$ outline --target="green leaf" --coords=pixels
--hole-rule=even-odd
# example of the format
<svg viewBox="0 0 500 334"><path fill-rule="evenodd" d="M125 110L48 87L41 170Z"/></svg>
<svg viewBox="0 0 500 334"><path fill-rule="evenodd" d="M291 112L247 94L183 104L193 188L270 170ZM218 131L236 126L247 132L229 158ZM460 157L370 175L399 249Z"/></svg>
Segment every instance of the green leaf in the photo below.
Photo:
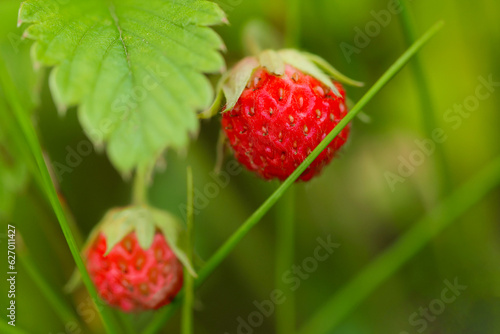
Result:
<svg viewBox="0 0 500 334"><path fill-rule="evenodd" d="M2 0L0 3L0 12L3 18L0 22L0 55L4 60L7 66L7 70L11 77L18 93L25 108L30 110L37 105L40 86L42 75L42 71L35 71L30 60L30 43L22 38L23 33L22 29L16 27L17 22L16 17L19 10L20 0Z"/></svg>
<svg viewBox="0 0 500 334"><path fill-rule="evenodd" d="M216 4L203 0L154 0L148 1L134 0L110 1L94 0L78 1L28 0L21 5L18 23L31 23L27 28L24 35L35 40L32 51L34 62L54 67L50 75L50 86L56 103L62 112L69 106L79 105L79 119L87 134L96 145L107 144L108 155L115 166L123 173L129 173L138 166L152 163L167 148L183 149L188 143L189 136L198 130L196 111L206 109L213 100L213 89L204 74L224 70L224 61L218 50L224 47L222 40L209 26L225 22L225 14Z"/></svg>

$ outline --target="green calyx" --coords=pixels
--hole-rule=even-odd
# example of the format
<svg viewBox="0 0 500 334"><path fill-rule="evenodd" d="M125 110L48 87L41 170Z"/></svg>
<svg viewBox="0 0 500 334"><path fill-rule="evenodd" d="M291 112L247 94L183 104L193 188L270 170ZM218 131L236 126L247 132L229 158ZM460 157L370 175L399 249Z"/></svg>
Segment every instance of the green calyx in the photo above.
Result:
<svg viewBox="0 0 500 334"><path fill-rule="evenodd" d="M106 255L120 242L130 233L135 232L140 247L146 250L150 248L157 232L162 233L170 247L177 257L193 276L197 276L193 266L186 253L185 248L187 245L187 234L180 220L175 216L168 212L145 205L137 205L121 208L116 208L109 210L101 221L93 230L87 243L85 248L90 247L101 232L105 236L107 246Z"/></svg>
<svg viewBox="0 0 500 334"><path fill-rule="evenodd" d="M277 76L281 76L285 75L285 69L286 65L290 65L302 72L315 78L331 89L335 95L340 96L340 94L333 82L332 79L348 85L359 87L363 86L363 83L351 79L341 73L337 70L324 59L315 55L293 49L283 49L278 51L272 50L266 50L262 52L257 56L247 57L242 60L232 69L221 77L217 87L217 93L216 98L212 106L207 110L198 116L203 119L210 118L217 114L222 109L224 98L226 103L222 111L223 112L233 109L239 98L247 86L257 68L264 67L271 73Z"/></svg>

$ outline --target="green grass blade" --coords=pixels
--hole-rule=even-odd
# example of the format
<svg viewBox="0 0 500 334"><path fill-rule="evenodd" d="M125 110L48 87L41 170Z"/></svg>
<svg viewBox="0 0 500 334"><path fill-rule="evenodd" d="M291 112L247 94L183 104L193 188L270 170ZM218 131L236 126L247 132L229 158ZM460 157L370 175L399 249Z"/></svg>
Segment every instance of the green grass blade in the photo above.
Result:
<svg viewBox="0 0 500 334"><path fill-rule="evenodd" d="M55 213L76 264L82 276L82 279L86 286L91 296L94 300L98 300L97 292L89 276L82 259L76 242L65 215L64 210L58 198L56 190L53 184L47 167L45 163L41 146L28 115L20 102L11 79L5 67L4 61L0 57L0 83L15 114L16 118L34 157L43 181L43 187L49 198L51 204ZM101 311L97 308L99 314L108 333L117 333L116 326L111 317L109 309L103 307Z"/></svg>
<svg viewBox="0 0 500 334"><path fill-rule="evenodd" d="M44 183L33 156L30 151L29 146L21 130L16 122L15 118L8 109L3 99L0 99L0 119L2 119L3 125L4 128L8 137L12 139L13 146L16 146L12 149L19 153L22 160L27 166L31 176L34 178L36 185L40 191L41 194L50 206L50 200L47 194L44 190ZM76 243L80 248L83 244L83 237L69 209L65 203L61 203L67 218L70 227L75 237Z"/></svg>
<svg viewBox="0 0 500 334"><path fill-rule="evenodd" d="M247 233L251 230L272 207L315 159L343 129L368 103L405 65L443 26L444 22L440 21L432 27L403 54L381 77L368 91L346 116L330 133L292 174L241 226L215 253L207 262L200 272L198 277L195 282L195 286L199 287L218 266L230 253ZM166 321L174 314L180 303L181 297L183 295L182 290L176 299L167 307L158 313L150 324L141 334L153 334L160 330Z"/></svg>
<svg viewBox="0 0 500 334"><path fill-rule="evenodd" d="M25 246L19 247L18 258L32 280L50 304L63 323L72 323L79 324L77 316L61 295L57 293L49 283L45 279L33 262Z"/></svg>
<svg viewBox="0 0 500 334"><path fill-rule="evenodd" d="M280 305L276 305L276 334L292 334L296 332L295 301L295 297L293 292L291 292L287 284L283 281L282 276L286 271L290 269L294 262L294 256L295 224L294 220L295 196L295 190L293 186L282 198L280 202L277 203L276 218L277 227L276 232L276 255L275 278L275 288L284 291L289 291L286 295L286 301Z"/></svg>
<svg viewBox="0 0 500 334"><path fill-rule="evenodd" d="M337 325L381 284L390 277L430 241L447 227L453 223L500 184L500 158L497 159L457 190L430 213L419 221L394 244L373 261L354 278L335 294L304 326L299 333L304 334L313 333L317 334L330 333Z"/></svg>
<svg viewBox="0 0 500 334"><path fill-rule="evenodd" d="M22 133L18 127L14 118L9 111L5 100L0 98L0 118L2 121L2 126L4 130L7 137L11 139L12 143L12 151L18 152L34 178L36 185L41 189L43 189L43 182L36 166L34 162L31 154Z"/></svg>
<svg viewBox="0 0 500 334"><path fill-rule="evenodd" d="M193 312L194 290L194 278L185 268L184 273L184 300L182 316L182 334L194 334L193 323ZM187 190L188 194L187 205L187 228L188 242L186 254L191 261L193 257L193 236L194 214L194 191L193 176L191 167L188 167L187 174Z"/></svg>
<svg viewBox="0 0 500 334"><path fill-rule="evenodd" d="M418 93L421 108L422 122L423 129L427 138L432 138L434 129L438 128L438 123L436 118L437 114L427 80L420 56L417 54L409 65L413 74ZM440 183L439 193L442 195L449 194L452 186L451 174L444 149L442 145L437 145L436 150L436 165L437 177ZM399 0L402 9L401 20L402 30L407 44L409 45L415 41L417 37L416 29L410 13L408 9L408 1L403 0Z"/></svg>

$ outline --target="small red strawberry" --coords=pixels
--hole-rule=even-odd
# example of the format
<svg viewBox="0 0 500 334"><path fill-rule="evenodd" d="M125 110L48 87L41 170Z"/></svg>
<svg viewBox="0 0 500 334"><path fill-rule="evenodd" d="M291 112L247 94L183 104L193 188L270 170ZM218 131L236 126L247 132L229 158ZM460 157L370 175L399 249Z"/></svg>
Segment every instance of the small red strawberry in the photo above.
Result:
<svg viewBox="0 0 500 334"><path fill-rule="evenodd" d="M157 309L170 303L182 287L183 277L183 267L161 233L156 232L150 248L145 250L140 247L134 231L126 236L123 240L114 246L109 253L105 255L107 246L105 237L101 232L87 252L87 268L100 296L112 306L116 307L126 312L130 312Z"/></svg>
<svg viewBox="0 0 500 334"><path fill-rule="evenodd" d="M84 249L84 256L89 274L97 289L98 293L108 304L125 312L137 312L157 309L170 303L175 297L182 287L184 265L194 277L194 271L188 258L179 246L184 240L180 223L175 217L168 213L148 206L141 205L114 209L110 210L96 227L92 233ZM77 282L74 277L69 285L73 285Z"/></svg>
<svg viewBox="0 0 500 334"><path fill-rule="evenodd" d="M305 54L292 50L266 51L257 57L250 57L237 64L228 77L222 80L227 103L222 120L222 126L237 159L249 170L268 180L274 179L285 180L306 158L346 115L348 111L345 98L345 92L341 84L333 81L316 66L314 61ZM329 163L347 140L350 130L349 124L340 133L313 162L299 178L306 182L319 173ZM315 56L310 56L319 61L325 67L326 62ZM332 67L327 69L338 75Z"/></svg>

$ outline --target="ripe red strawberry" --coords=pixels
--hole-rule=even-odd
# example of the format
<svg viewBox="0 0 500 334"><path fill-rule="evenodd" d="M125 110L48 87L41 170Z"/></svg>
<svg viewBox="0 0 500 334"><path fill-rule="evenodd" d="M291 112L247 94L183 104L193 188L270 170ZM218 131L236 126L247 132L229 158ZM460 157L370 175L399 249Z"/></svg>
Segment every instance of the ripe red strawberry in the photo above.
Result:
<svg viewBox="0 0 500 334"><path fill-rule="evenodd" d="M87 269L100 297L111 305L120 309L125 312L136 312L157 309L170 303L182 288L184 269L188 271L190 275L197 276L184 247L189 247L185 239L190 237L185 232L179 219L167 212L145 205L134 205L121 208L114 208L108 211L90 234L83 251ZM67 292L73 290L81 280L77 270L66 287Z"/></svg>
<svg viewBox="0 0 500 334"><path fill-rule="evenodd" d="M106 238L101 232L86 251L87 261L87 268L100 296L112 306L116 307L125 312L133 312L157 309L171 302L183 286L183 267L163 236L158 230L149 249L145 250L139 245L135 231L129 234L113 247L109 253L105 255L107 247Z"/></svg>
<svg viewBox="0 0 500 334"><path fill-rule="evenodd" d="M284 67L284 73L274 74L265 67L259 66L254 69L249 81L233 108L223 113L222 126L236 157L243 165L263 178L284 180L296 169L348 112L345 102L345 93L340 83L333 83L339 92L335 92L323 82L310 75L305 74L287 63ZM349 126L347 126L312 163L299 178L306 182L319 173L333 158L335 154L345 143L349 135Z"/></svg>

